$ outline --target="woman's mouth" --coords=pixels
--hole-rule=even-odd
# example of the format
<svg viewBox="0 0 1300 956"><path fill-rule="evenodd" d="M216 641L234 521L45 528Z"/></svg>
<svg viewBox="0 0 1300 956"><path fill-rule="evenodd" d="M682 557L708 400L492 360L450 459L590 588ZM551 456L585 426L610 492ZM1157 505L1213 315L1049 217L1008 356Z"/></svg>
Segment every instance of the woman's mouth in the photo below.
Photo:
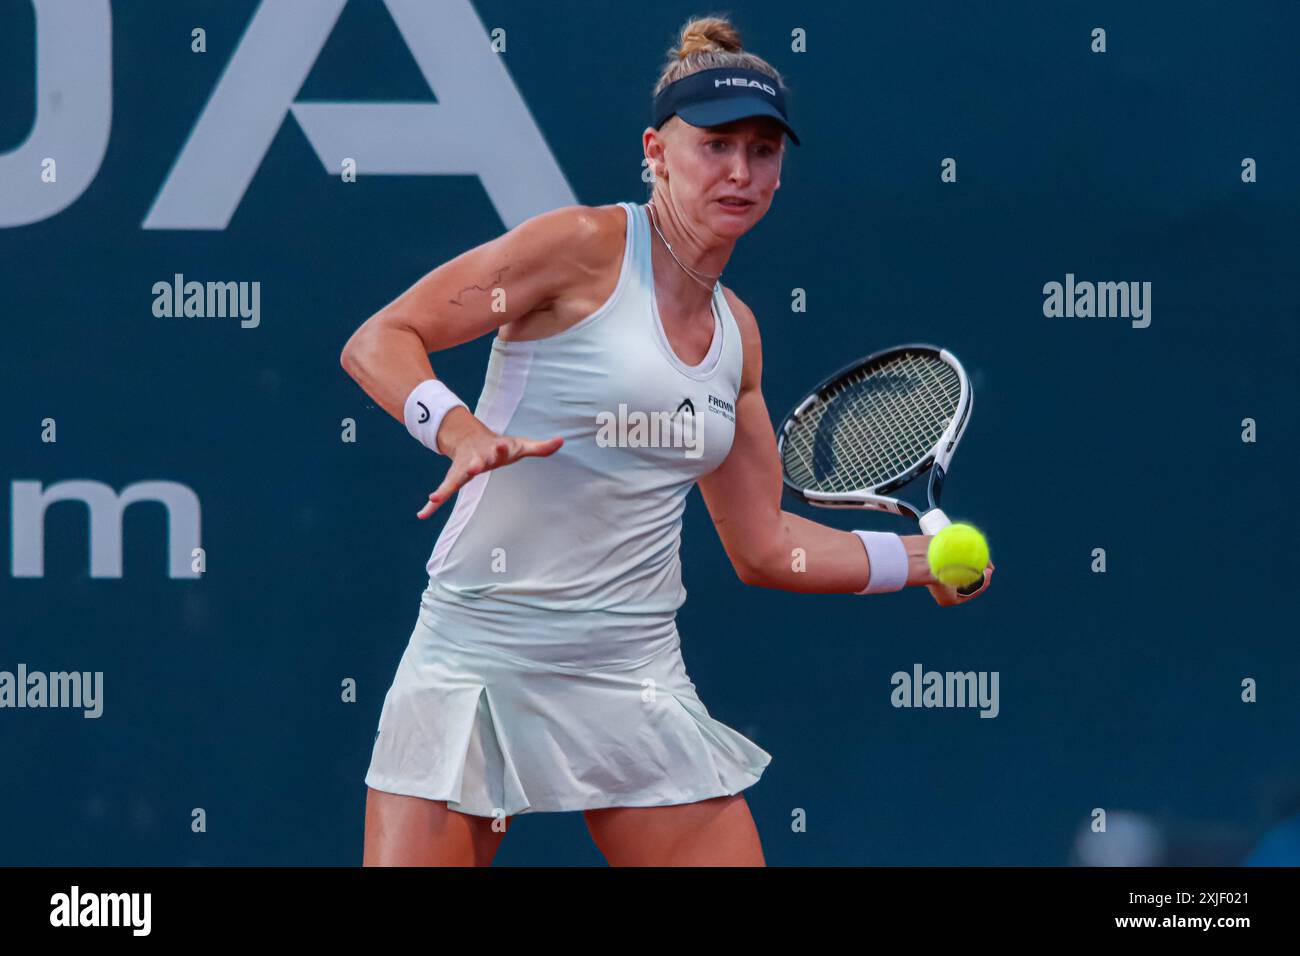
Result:
<svg viewBox="0 0 1300 956"><path fill-rule="evenodd" d="M741 199L728 198L724 198L716 201L728 209L741 210L745 209L754 204L750 201Z"/></svg>

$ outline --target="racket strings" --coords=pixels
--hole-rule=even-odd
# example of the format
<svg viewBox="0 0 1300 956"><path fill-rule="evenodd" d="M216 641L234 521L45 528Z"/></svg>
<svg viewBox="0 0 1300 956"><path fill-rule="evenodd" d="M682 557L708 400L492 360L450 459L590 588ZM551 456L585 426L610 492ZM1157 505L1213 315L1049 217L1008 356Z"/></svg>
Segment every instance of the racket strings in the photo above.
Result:
<svg viewBox="0 0 1300 956"><path fill-rule="evenodd" d="M878 475L890 471L902 459L912 456L916 449L912 446L917 422L906 403L900 403L882 378L867 370L861 370L856 377L839 389L834 397L840 399L842 406L834 413L843 419L839 424L842 432L830 449L845 458L840 468L848 473ZM874 440L873 403L882 403L884 407L878 410L905 424L906 428L891 435L893 442Z"/></svg>
<svg viewBox="0 0 1300 956"><path fill-rule="evenodd" d="M954 415L960 393L960 381L947 364L924 355L908 354L878 369L865 371L856 378L856 387L845 391L850 403L838 424L853 423L851 427L843 428L842 439L829 443L831 451L839 449L844 458L841 479L849 485L843 490L853 490L864 482L881 485L905 473L928 455Z"/></svg>
<svg viewBox="0 0 1300 956"><path fill-rule="evenodd" d="M906 474L929 455L957 412L961 393L960 379L955 369L934 354L907 352L855 371L831 386L793 423L783 442L783 463L790 480L804 489L834 493L878 488Z"/></svg>
<svg viewBox="0 0 1300 956"><path fill-rule="evenodd" d="M906 391L901 393L891 383L879 379L853 391L848 395L849 405L845 413L848 420L862 426L844 429L844 449L848 453L847 470L857 475L866 475L876 479L901 473L926 454L933 445L923 443L924 423ZM889 422L898 423L894 430L889 430ZM868 384L865 376L860 385Z"/></svg>

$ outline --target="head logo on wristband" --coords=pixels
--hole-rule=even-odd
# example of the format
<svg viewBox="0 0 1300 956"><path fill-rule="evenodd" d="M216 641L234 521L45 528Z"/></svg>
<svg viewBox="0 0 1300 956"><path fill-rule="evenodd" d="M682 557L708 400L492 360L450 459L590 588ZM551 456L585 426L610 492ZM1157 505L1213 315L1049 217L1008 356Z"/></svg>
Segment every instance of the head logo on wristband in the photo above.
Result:
<svg viewBox="0 0 1300 956"><path fill-rule="evenodd" d="M454 407L468 407L441 382L435 379L429 379L422 382L411 391L404 403L404 419L408 432L425 446L436 453L442 453L437 442L437 434L445 415Z"/></svg>

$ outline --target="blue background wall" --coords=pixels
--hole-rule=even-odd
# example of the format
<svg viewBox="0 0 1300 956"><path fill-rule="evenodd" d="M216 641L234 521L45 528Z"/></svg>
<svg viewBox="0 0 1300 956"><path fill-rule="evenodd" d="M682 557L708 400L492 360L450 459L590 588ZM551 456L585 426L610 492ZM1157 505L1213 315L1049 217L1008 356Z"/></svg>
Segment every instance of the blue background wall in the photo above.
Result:
<svg viewBox="0 0 1300 956"><path fill-rule="evenodd" d="M775 756L749 797L770 864L1065 864L1093 807L1139 814L1166 834L1169 862L1237 862L1293 801L1300 779L1293 537L1294 387L1300 314L1295 295L1300 8L1292 3L746 3L729 6L747 44L786 73L803 148L791 148L770 215L739 244L725 280L757 313L765 342L765 397L777 417L812 383L853 356L901 341L932 340L951 347L970 369L979 401L945 494L949 512L986 527L999 571L991 593L963 609L940 611L922 590L879 599L761 592L735 580L697 493L685 519L683 557L689 600L678 617L687 665L709 709ZM0 709L0 864L354 864L360 861L365 770L383 696L414 622L428 554L449 507L430 525L412 515L443 469L338 368L339 349L357 324L434 266L504 230L476 176L364 176L353 185L326 174L293 117L287 118L225 230L145 230L140 225L257 5L252 0L113 3L113 133L98 177L75 204L43 222L0 231L4 341L0 349L0 533L10 534L10 481L181 481L200 496L208 569L200 581L167 578L165 510L149 503L126 512L124 577L90 578L85 508L63 503L47 511L45 577L17 578L0 565L0 669L104 671L105 714ZM486 28L507 29L506 66L580 203L644 199L639 140L663 52L695 5L482 0L473 5ZM350 0L298 99L436 100L378 0ZM0 153L18 147L32 126L35 85L32 4L0 0ZM918 661L931 669L1000 671L1002 714L891 708L889 675ZM262 323L153 317L151 285L174 275L262 282ZM1044 318L1041 286L1070 272L1082 279L1152 282L1153 322ZM599 863L578 813L519 817L498 863ZM433 357L438 374L467 399L479 393L488 345L485 339ZM898 518L801 511L835 526L908 529ZM209 53L190 53L192 27L207 28ZM958 159L958 183L939 182L942 158ZM191 808L207 809L208 833L190 833ZM1242 678L1259 681L1259 703L1240 702ZM1090 53L1090 30L1107 29L1108 53ZM357 679L359 702L340 703L340 681ZM339 441L342 418L358 419L358 442ZM58 420L57 444L40 442L42 418ZM807 30L808 53L790 52L790 30ZM1241 442L1242 418L1258 420L1258 443ZM1259 182L1240 181L1245 156L1258 160ZM793 288L807 289L808 312L790 312ZM1096 547L1107 549L1108 573L1089 571ZM808 812L808 833L790 832L794 808Z"/></svg>

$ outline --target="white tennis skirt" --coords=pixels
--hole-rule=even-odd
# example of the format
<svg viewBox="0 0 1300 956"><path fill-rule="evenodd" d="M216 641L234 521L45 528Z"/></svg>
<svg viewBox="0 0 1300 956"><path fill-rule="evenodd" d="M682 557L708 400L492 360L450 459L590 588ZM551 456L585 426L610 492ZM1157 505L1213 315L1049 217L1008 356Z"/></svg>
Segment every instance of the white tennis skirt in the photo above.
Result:
<svg viewBox="0 0 1300 956"><path fill-rule="evenodd" d="M385 699L365 783L376 790L446 801L450 809L477 816L512 816L528 812L676 805L734 794L756 782L772 757L740 733L710 717L686 673L673 615L634 615L605 611L539 611L493 599L463 599L432 583L423 594L418 619Z"/></svg>

